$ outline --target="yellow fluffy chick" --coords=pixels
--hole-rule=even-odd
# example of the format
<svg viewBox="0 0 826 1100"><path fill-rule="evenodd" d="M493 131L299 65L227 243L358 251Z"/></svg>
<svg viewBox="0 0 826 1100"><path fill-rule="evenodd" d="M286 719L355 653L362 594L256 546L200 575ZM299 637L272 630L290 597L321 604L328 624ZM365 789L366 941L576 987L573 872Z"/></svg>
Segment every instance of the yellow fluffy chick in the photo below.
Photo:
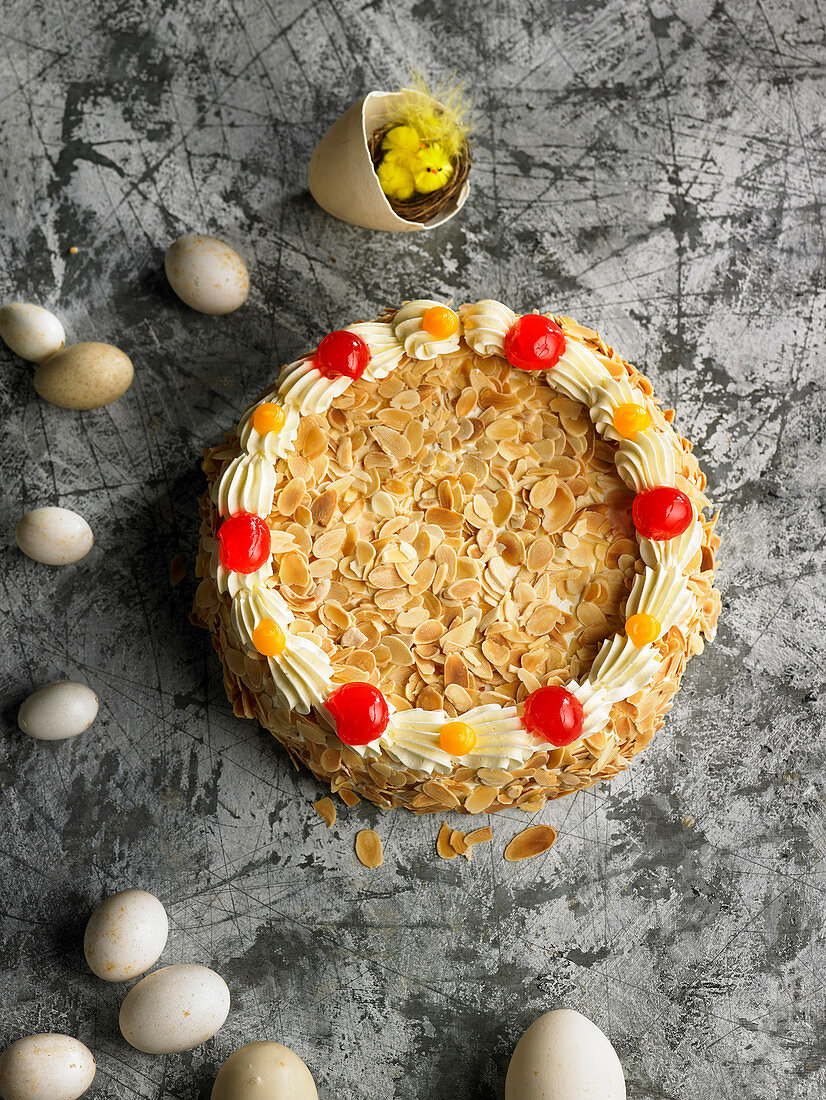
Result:
<svg viewBox="0 0 826 1100"><path fill-rule="evenodd" d="M407 125L400 125L392 128L385 135L382 141L382 150L387 153L392 152L406 153L411 157L423 147L422 137L414 127Z"/></svg>
<svg viewBox="0 0 826 1100"><path fill-rule="evenodd" d="M444 186L452 174L453 166L449 158L439 144L432 144L419 152L413 160L412 169L412 176L416 192L423 194L434 192Z"/></svg>
<svg viewBox="0 0 826 1100"><path fill-rule="evenodd" d="M377 169L377 174L382 190L387 197L396 201L406 201L413 197L416 190L412 173L410 168L406 163L402 162L391 154L384 157Z"/></svg>

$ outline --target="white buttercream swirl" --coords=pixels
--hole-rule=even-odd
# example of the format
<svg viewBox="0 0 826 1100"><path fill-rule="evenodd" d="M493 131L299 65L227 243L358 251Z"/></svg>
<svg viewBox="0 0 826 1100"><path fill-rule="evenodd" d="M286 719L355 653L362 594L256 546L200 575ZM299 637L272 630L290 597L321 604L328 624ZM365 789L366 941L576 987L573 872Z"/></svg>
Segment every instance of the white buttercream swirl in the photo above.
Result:
<svg viewBox="0 0 826 1100"><path fill-rule="evenodd" d="M565 686L579 701L583 705L584 717L581 738L587 738L601 729L607 724L613 702L604 688L597 686L587 679L580 684L573 680Z"/></svg>
<svg viewBox="0 0 826 1100"><path fill-rule="evenodd" d="M505 338L517 320L517 316L509 307L495 300L485 299L473 304L463 315L464 337L470 349L480 356L503 355Z"/></svg>
<svg viewBox="0 0 826 1100"><path fill-rule="evenodd" d="M544 376L549 385L573 399L587 405L590 393L594 387L602 387L613 379L605 365L590 350L567 334L565 334L565 351L553 368L546 372Z"/></svg>
<svg viewBox="0 0 826 1100"><path fill-rule="evenodd" d="M264 584L273 574L272 562L270 558L255 572L246 574L227 569L220 561L220 551L217 542L212 552L210 564L211 573L215 578L219 594L229 594L232 598L242 591L252 589L255 585Z"/></svg>
<svg viewBox="0 0 826 1100"><path fill-rule="evenodd" d="M643 562L650 567L661 566L668 569L676 569L682 573L701 547L703 532L702 524L696 519L682 534L671 539L661 540L650 540L641 536L638 539Z"/></svg>
<svg viewBox="0 0 826 1100"><path fill-rule="evenodd" d="M392 323L396 337L403 344L405 353L411 358L422 360L434 359L438 356L450 354L457 351L460 345L461 327L451 336L441 340L436 339L422 328L422 319L426 311L442 304L432 300L414 300L405 303L395 315Z"/></svg>
<svg viewBox="0 0 826 1100"><path fill-rule="evenodd" d="M370 322L361 322L348 326L347 330L359 336L368 346L371 356L363 376L368 381L379 381L386 377L397 367L405 353L404 345L397 336L393 325L385 322L372 321Z"/></svg>
<svg viewBox="0 0 826 1100"><path fill-rule="evenodd" d="M617 471L624 482L636 491L661 486L674 486L676 476L675 453L672 443L665 433L652 429L636 435L633 439L623 439L618 448L615 460Z"/></svg>
<svg viewBox="0 0 826 1100"><path fill-rule="evenodd" d="M587 678L595 687L601 689L612 703L628 698L644 688L653 678L661 661L659 654L648 645L637 648L627 637L618 634L604 641Z"/></svg>
<svg viewBox="0 0 826 1100"><path fill-rule="evenodd" d="M346 391L352 383L352 379L345 376L329 379L314 364L314 357L308 356L282 368L279 379L277 400L284 406L293 406L303 415L312 415L327 411L334 399Z"/></svg>
<svg viewBox="0 0 826 1100"><path fill-rule="evenodd" d="M241 512L253 513L265 519L271 514L277 475L272 462L263 455L242 453L232 461L215 483L213 494L220 516L226 516Z"/></svg>
<svg viewBox="0 0 826 1100"><path fill-rule="evenodd" d="M687 586L687 581L681 571L673 568L668 569L658 565L646 569L636 577L626 604L626 618L642 613L653 616L662 625L656 640L663 636L674 623L681 621L690 610L692 605L692 599Z"/></svg>
<svg viewBox="0 0 826 1100"><path fill-rule="evenodd" d="M250 588L239 591L232 603L231 612L231 620L236 633L244 644L254 650L253 632L262 620L268 619L273 621L285 631L294 620L294 616L280 594L263 584L258 584Z"/></svg>
<svg viewBox="0 0 826 1100"><path fill-rule="evenodd" d="M267 395L245 411L238 428L241 446L251 454L261 454L274 464L278 458L285 458L293 451L300 421L300 410L294 405L282 405L286 419L280 429L262 434L255 429L253 423L255 411L262 403L278 403L278 394L274 392Z"/></svg>
<svg viewBox="0 0 826 1100"><path fill-rule="evenodd" d="M590 417L597 431L608 439L614 441L621 441L624 437L613 427L613 417L617 407L627 404L637 404L644 405L643 396L640 391L632 389L627 377L618 380L612 379L601 386L594 386L589 393Z"/></svg>
<svg viewBox="0 0 826 1100"><path fill-rule="evenodd" d="M302 636L288 635L286 650L278 658L268 657L267 661L275 686L291 709L303 714L308 714L312 707L322 705L333 689L331 664L327 656L318 644Z"/></svg>

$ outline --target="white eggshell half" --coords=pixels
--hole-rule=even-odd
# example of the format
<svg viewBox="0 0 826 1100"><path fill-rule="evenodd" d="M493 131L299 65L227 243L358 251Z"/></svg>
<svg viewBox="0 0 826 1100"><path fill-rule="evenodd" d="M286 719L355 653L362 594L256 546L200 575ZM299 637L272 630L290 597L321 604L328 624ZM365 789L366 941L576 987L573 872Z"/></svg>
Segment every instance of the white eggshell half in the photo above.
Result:
<svg viewBox="0 0 826 1100"><path fill-rule="evenodd" d="M248 296L250 285L248 272L244 261L230 245L216 238L194 234L183 236L174 242L166 252L165 269L170 285L179 298L196 311L212 315L228 314L240 307Z"/></svg>
<svg viewBox="0 0 826 1100"><path fill-rule="evenodd" d="M211 1095L211 1100L317 1100L318 1096L313 1077L303 1060L289 1048L279 1043L270 1041L257 1041L245 1045L236 1050L223 1064L216 1078Z"/></svg>
<svg viewBox="0 0 826 1100"><path fill-rule="evenodd" d="M15 529L15 539L20 550L35 561L50 565L64 565L76 562L83 558L93 546L94 538L91 528L85 519L77 513L68 509L48 506L35 509L25 514L18 522Z"/></svg>
<svg viewBox="0 0 826 1100"><path fill-rule="evenodd" d="M46 685L26 698L18 711L18 725L22 732L37 740L54 741L75 737L88 728L96 718L98 711L98 697L87 685L69 681L57 681Z"/></svg>
<svg viewBox="0 0 826 1100"><path fill-rule="evenodd" d="M92 914L86 928L84 938L84 952L88 965L97 976L108 982L122 982L138 977L147 971L159 958L166 944L168 935L168 918L163 905L152 893L130 888L104 900Z"/></svg>
<svg viewBox="0 0 826 1100"><path fill-rule="evenodd" d="M63 325L55 315L41 306L32 304L15 302L0 308L0 335L12 352L28 361L40 362L59 351L65 345L66 335Z"/></svg>
<svg viewBox="0 0 826 1100"><path fill-rule="evenodd" d="M509 1064L505 1089L505 1100L625 1100L626 1093L624 1074L616 1052L604 1033L592 1022L576 1011L563 1009L544 1014L530 1026L519 1041Z"/></svg>
<svg viewBox="0 0 826 1100"><path fill-rule="evenodd" d="M197 964L176 964L153 972L145 977L128 993L121 1006L119 1022L123 1037L136 1049L153 1054L165 1054L185 1051L205 1042L219 1030L225 1021L229 1010L230 994L225 982L215 971Z"/></svg>
<svg viewBox="0 0 826 1100"><path fill-rule="evenodd" d="M12 1043L0 1056L0 1095L5 1100L77 1100L89 1087L95 1075L96 1068L94 1056L84 1044L66 1034L49 1033L29 1036Z"/></svg>

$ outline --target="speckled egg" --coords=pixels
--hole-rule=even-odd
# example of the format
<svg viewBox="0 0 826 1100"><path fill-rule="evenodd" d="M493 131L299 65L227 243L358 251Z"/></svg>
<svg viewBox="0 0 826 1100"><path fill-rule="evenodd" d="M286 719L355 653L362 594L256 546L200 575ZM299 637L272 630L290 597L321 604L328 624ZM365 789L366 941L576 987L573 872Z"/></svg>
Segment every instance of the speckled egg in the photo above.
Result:
<svg viewBox="0 0 826 1100"><path fill-rule="evenodd" d="M625 1100L626 1093L624 1074L616 1052L604 1033L592 1022L576 1011L563 1009L546 1013L531 1024L516 1046L508 1068L505 1090L505 1100Z"/></svg>
<svg viewBox="0 0 826 1100"><path fill-rule="evenodd" d="M97 976L108 982L122 982L138 977L147 971L160 957L168 938L168 918L163 905L153 894L137 889L127 889L104 900L93 913L86 927L84 939L84 952L88 965Z"/></svg>
<svg viewBox="0 0 826 1100"><path fill-rule="evenodd" d="M123 1037L136 1049L153 1054L165 1054L185 1051L206 1042L223 1026L229 1010L230 994L224 980L213 970L197 964L176 964L153 972L142 979L127 995L121 1007L119 1021Z"/></svg>
<svg viewBox="0 0 826 1100"><path fill-rule="evenodd" d="M20 550L34 560L47 565L60 566L80 561L91 550L94 540L92 530L84 518L72 510L53 506L44 506L26 513L18 522L15 528L15 539Z"/></svg>
<svg viewBox="0 0 826 1100"><path fill-rule="evenodd" d="M14 302L0 308L0 337L15 354L28 361L40 362L62 349L65 344L65 330L59 319L49 311L40 306L28 303Z"/></svg>
<svg viewBox="0 0 826 1100"><path fill-rule="evenodd" d="M98 714L98 697L87 685L69 681L57 681L46 685L26 698L18 712L18 725L22 732L37 740L52 741L76 737L92 724Z"/></svg>
<svg viewBox="0 0 826 1100"><path fill-rule="evenodd" d="M75 1038L62 1034L48 1033L28 1036L13 1043L0 1055L0 1096L5 1100L76 1100L90 1087L96 1071L95 1060L89 1049Z"/></svg>
<svg viewBox="0 0 826 1100"><path fill-rule="evenodd" d="M234 1051L221 1067L215 1081L210 1100L317 1100L318 1096L313 1077L303 1060L289 1048L279 1043L270 1041L257 1041L245 1045Z"/></svg>
<svg viewBox="0 0 826 1100"><path fill-rule="evenodd" d="M216 238L194 234L179 237L168 249L165 259L165 269L170 285L179 298L196 311L212 315L227 314L239 308L247 298L250 288L249 275L244 261L230 245Z"/></svg>
<svg viewBox="0 0 826 1100"><path fill-rule="evenodd" d="M66 347L41 363L34 374L33 382L37 394L51 404L68 409L89 410L108 405L121 397L132 384L134 373L132 361L125 353L113 345L97 342L83 342Z"/></svg>

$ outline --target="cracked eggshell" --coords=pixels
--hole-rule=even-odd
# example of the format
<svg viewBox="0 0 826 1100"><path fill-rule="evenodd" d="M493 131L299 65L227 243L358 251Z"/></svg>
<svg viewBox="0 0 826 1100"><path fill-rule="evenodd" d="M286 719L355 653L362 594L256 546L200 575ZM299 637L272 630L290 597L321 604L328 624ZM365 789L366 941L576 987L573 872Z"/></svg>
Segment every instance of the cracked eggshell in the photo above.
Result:
<svg viewBox="0 0 826 1100"><path fill-rule="evenodd" d="M194 964L175 964L150 973L129 991L121 1006L119 1019L120 1029L127 1042L137 1049L150 1054L165 1054L182 1052L204 1043L221 1028L228 1014L230 1002L229 990L221 976L205 966Z"/></svg>
<svg viewBox="0 0 826 1100"><path fill-rule="evenodd" d="M159 958L166 944L168 935L168 919L163 904L153 894L137 889L127 889L107 898L95 909L87 924L84 937L84 953L89 967L101 979L111 982L124 982L143 975Z"/></svg>
<svg viewBox="0 0 826 1100"><path fill-rule="evenodd" d="M49 1033L28 1036L13 1043L0 1055L0 1096L5 1100L77 1100L91 1085L96 1069L95 1060L89 1049L75 1038L63 1034Z"/></svg>
<svg viewBox="0 0 826 1100"><path fill-rule="evenodd" d="M57 681L46 685L26 698L18 711L18 725L22 732L37 740L54 741L76 737L93 723L98 713L98 697L87 685L68 681Z"/></svg>
<svg viewBox="0 0 826 1100"><path fill-rule="evenodd" d="M33 379L35 389L39 396L51 404L68 409L89 410L105 406L120 398L132 384L134 373L132 361L124 352L112 345L99 342L83 342L66 347L39 364Z"/></svg>
<svg viewBox="0 0 826 1100"><path fill-rule="evenodd" d="M418 95L425 102L435 102L425 95L410 89L399 92L373 91L352 106L336 120L317 145L310 162L308 173L308 185L315 201L329 214L346 222L367 228L390 231L411 232L435 228L452 218L464 205L470 191L467 183L445 211L428 223L410 221L397 215L384 195L373 167L368 144L369 137L384 125L405 98Z"/></svg>
<svg viewBox="0 0 826 1100"><path fill-rule="evenodd" d="M26 513L17 523L14 534L19 549L30 558L43 564L58 566L74 563L82 559L91 550L94 540L93 532L86 520L77 513L69 509L50 506L44 506Z"/></svg>
<svg viewBox="0 0 826 1100"><path fill-rule="evenodd" d="M246 301L250 287L248 270L241 256L227 243L217 238L195 234L179 237L168 249L165 258L165 271L172 289L183 302L199 312L210 315L225 315L237 309Z"/></svg>
<svg viewBox="0 0 826 1100"><path fill-rule="evenodd" d="M215 1081L210 1100L318 1100L318 1095L312 1075L303 1060L289 1048L279 1043L270 1041L257 1041L245 1045L234 1051L221 1067Z"/></svg>
<svg viewBox="0 0 826 1100"><path fill-rule="evenodd" d="M55 315L41 306L28 303L13 302L0 309L0 336L13 353L28 361L40 362L64 348L66 336L63 325Z"/></svg>
<svg viewBox="0 0 826 1100"><path fill-rule="evenodd" d="M544 1014L529 1027L517 1044L508 1068L505 1089L505 1100L627 1100L623 1070L613 1046L601 1030L583 1015L573 1010L561 1009Z"/></svg>

